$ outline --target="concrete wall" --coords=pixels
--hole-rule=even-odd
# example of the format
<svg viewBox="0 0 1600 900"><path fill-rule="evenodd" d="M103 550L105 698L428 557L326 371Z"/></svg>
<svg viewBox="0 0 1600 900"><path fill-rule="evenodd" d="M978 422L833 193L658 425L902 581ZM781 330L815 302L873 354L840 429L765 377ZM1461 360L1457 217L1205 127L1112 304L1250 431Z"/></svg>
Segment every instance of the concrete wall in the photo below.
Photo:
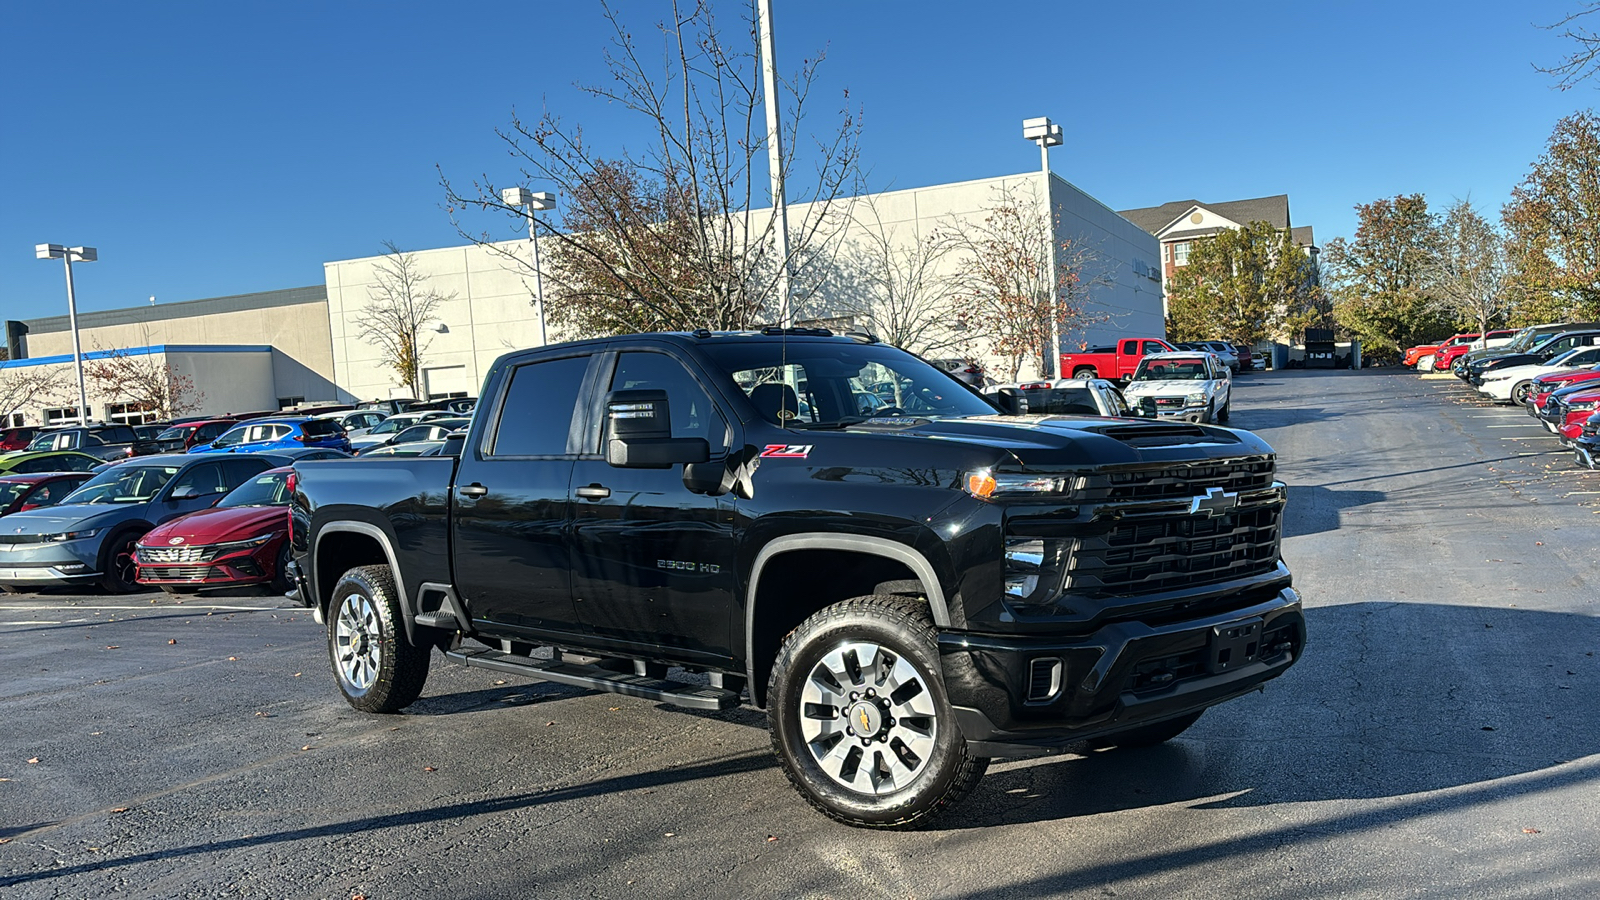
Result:
<svg viewBox="0 0 1600 900"><path fill-rule="evenodd" d="M155 366L169 365L175 378L189 377L202 396L191 415L214 415L277 408L278 391L274 378L274 353L271 347L259 345L160 345L124 349L128 355L148 359ZM17 410L0 410L0 417L20 411L27 425L44 424L44 409L77 406L77 384L71 353L0 362L0 380L13 374L42 369L55 375L55 389ZM97 392L93 381L88 381L87 390L91 421L110 421L107 406L127 399ZM102 351L91 351L84 354L87 362L109 355Z"/></svg>
<svg viewBox="0 0 1600 900"><path fill-rule="evenodd" d="M1069 336L1071 347L1106 345L1123 336L1166 337L1161 272L1161 249L1159 240L1080 189L1057 176L1050 177L1050 202L1058 210L1057 239L1081 242L1098 258L1099 275L1111 282L1102 290L1092 292L1088 309L1099 321L1086 328L1081 334ZM1069 350L1069 341L1063 340L1063 351Z"/></svg>
<svg viewBox="0 0 1600 900"><path fill-rule="evenodd" d="M446 331L424 331L423 369L453 369L460 366L460 371L447 373L453 383L465 383L474 397L495 358L510 350L540 345L539 327L532 286L504 254L527 258L528 241L511 241L496 245L500 252L476 246L414 251L418 269L427 279L425 287L448 297L439 305L439 319ZM371 302L383 256L325 263L334 381L351 395L362 400L410 395L395 372L382 364L380 349L361 338L362 309Z"/></svg>

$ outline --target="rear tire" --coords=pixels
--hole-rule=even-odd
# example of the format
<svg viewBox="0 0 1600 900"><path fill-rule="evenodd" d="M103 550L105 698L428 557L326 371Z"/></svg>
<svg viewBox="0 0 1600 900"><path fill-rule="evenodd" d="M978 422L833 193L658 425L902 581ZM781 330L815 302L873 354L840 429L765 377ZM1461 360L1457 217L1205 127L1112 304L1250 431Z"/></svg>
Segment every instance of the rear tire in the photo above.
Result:
<svg viewBox="0 0 1600 900"><path fill-rule="evenodd" d="M1123 732L1090 740L1089 745L1096 748L1137 748L1154 746L1172 740L1180 735L1200 719L1204 709L1184 716L1139 727Z"/></svg>
<svg viewBox="0 0 1600 900"><path fill-rule="evenodd" d="M367 713L391 713L406 708L421 695L430 664L430 646L416 646L407 638L391 570L384 566L365 566L347 570L333 589L327 618L330 660L339 688L351 706Z"/></svg>
<svg viewBox="0 0 1600 900"><path fill-rule="evenodd" d="M988 758L970 756L941 679L935 630L924 603L909 598L874 595L841 602L819 611L793 630L783 642L769 680L768 707L774 750L791 782L811 806L834 820L858 827L900 829L920 827L970 793L987 768Z"/></svg>
<svg viewBox="0 0 1600 900"><path fill-rule="evenodd" d="M1098 377L1097 370L1090 366L1081 366L1073 370L1073 378L1080 379L1093 379Z"/></svg>

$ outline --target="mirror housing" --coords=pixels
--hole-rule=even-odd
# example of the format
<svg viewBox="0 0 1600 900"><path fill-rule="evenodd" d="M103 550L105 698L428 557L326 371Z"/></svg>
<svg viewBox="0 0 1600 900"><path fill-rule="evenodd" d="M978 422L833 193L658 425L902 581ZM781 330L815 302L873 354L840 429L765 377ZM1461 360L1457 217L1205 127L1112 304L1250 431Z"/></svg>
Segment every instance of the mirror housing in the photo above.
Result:
<svg viewBox="0 0 1600 900"><path fill-rule="evenodd" d="M195 499L200 496L197 490L191 486L183 486L175 488L169 495L168 499L174 501Z"/></svg>
<svg viewBox="0 0 1600 900"><path fill-rule="evenodd" d="M994 396L994 400L1003 415L1014 416L1025 415L1029 414L1029 405L1026 397L1020 389L1008 387L1002 387Z"/></svg>
<svg viewBox="0 0 1600 900"><path fill-rule="evenodd" d="M703 463L709 460L709 442L703 438L671 438L670 404L664 389L612 391L606 397L607 422L606 459L610 466L628 468L669 468L673 465Z"/></svg>

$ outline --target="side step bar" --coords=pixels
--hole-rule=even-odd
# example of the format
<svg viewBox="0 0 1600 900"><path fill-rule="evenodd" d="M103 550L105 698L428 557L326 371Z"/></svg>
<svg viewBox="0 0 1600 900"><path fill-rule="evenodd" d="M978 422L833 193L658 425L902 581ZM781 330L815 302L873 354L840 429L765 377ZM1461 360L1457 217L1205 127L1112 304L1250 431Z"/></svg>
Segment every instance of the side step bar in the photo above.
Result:
<svg viewBox="0 0 1600 900"><path fill-rule="evenodd" d="M740 705L740 696L737 692L714 687L700 687L680 682L613 671L594 666L520 656L492 649L447 651L445 657L466 665L589 689L627 695L687 708L710 711L726 710Z"/></svg>

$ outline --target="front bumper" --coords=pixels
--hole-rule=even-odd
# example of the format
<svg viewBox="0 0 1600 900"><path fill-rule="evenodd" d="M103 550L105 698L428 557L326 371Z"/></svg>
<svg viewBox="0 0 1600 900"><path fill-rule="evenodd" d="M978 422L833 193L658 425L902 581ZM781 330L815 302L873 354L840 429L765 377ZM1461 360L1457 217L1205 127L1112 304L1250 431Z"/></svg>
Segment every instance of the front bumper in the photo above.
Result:
<svg viewBox="0 0 1600 900"><path fill-rule="evenodd" d="M197 552L195 560L178 562L153 562L143 558L148 548L141 545L136 550L137 581L142 584L161 585L213 586L217 587L250 585L270 582L274 574L274 561L284 539L280 538L257 548L224 549L219 551L213 546L193 546L187 549Z"/></svg>
<svg viewBox="0 0 1600 900"><path fill-rule="evenodd" d="M99 538L90 538L79 540L44 543L0 544L0 583L17 585L54 586L72 585L95 581L101 574L98 564Z"/></svg>
<svg viewBox="0 0 1600 900"><path fill-rule="evenodd" d="M1194 712L1254 690L1287 670L1301 655L1305 642L1304 616L1298 593L1285 587L1276 596L1249 607L1155 627L1136 621L1113 622L1086 637L1069 641L949 632L940 635L939 644L944 680L959 725L977 756L1015 756L1060 750L1069 744Z"/></svg>

